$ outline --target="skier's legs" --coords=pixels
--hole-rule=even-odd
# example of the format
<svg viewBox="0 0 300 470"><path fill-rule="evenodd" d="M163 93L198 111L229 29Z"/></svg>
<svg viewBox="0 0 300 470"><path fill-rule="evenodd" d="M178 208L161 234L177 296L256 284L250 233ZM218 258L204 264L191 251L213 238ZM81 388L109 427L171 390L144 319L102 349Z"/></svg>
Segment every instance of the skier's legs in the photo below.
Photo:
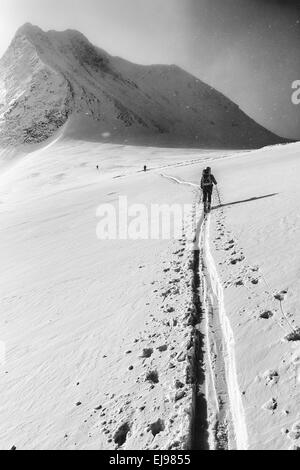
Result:
<svg viewBox="0 0 300 470"><path fill-rule="evenodd" d="M209 186L207 189L207 201L208 201L205 207L206 207L206 211L210 213L211 207L212 198L213 186Z"/></svg>
<svg viewBox="0 0 300 470"><path fill-rule="evenodd" d="M207 204L208 196L208 192L207 187L204 187L203 190L203 201L204 209L206 212Z"/></svg>
<svg viewBox="0 0 300 470"><path fill-rule="evenodd" d="M208 201L210 207L212 201L212 197L213 187L209 187L208 194Z"/></svg>

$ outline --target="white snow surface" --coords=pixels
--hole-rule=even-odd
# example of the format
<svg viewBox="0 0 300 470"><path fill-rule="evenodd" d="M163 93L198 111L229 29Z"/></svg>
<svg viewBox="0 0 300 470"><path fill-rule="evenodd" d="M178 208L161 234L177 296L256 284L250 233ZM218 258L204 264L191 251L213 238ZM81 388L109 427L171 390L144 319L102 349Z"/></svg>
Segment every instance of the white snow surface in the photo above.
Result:
<svg viewBox="0 0 300 470"><path fill-rule="evenodd" d="M235 448L262 449L293 449L299 446L297 427L300 419L300 341L286 341L286 336L300 327L299 264L300 255L298 210L300 191L298 182L300 144L282 145L245 153L133 147L74 140L70 137L49 142L48 146L20 156L2 169L0 184L1 250L0 295L0 339L6 346L5 361L0 369L0 449L114 449L118 429L125 435L123 449L183 449L188 439L191 416L192 386L186 380L192 327L188 323L188 313L192 306L191 268L192 248L183 236L181 240L125 240L101 241L96 238L97 208L101 203L118 204L118 195L126 195L130 203L199 203L197 187L179 183L175 180L198 184L203 167L210 163L219 185L222 207L216 201L207 226L205 257L212 257L207 267L215 283L215 294L221 303L219 309L229 400L228 419L233 422ZM150 383L147 379L148 372L157 372L158 383ZM145 163L153 169L147 173L140 172ZM267 312L273 313L268 319L260 317ZM282 303L275 299L276 294L282 295ZM166 179L162 173L176 179ZM195 214L202 214L199 206Z"/></svg>
<svg viewBox="0 0 300 470"><path fill-rule="evenodd" d="M223 207L219 208L217 196L211 216L210 248L224 291L224 306L233 334L238 383L242 397L246 423L249 449L295 449L300 446L295 432L300 416L300 363L299 326L300 322L299 307L299 271L298 262L300 254L299 237L299 189L298 180L300 143L271 147L212 162L213 172L218 182ZM200 172L195 168L187 168L171 173L182 180L196 183ZM296 331L298 341L287 341L287 336ZM284 301L279 302L276 298L279 293Z"/></svg>

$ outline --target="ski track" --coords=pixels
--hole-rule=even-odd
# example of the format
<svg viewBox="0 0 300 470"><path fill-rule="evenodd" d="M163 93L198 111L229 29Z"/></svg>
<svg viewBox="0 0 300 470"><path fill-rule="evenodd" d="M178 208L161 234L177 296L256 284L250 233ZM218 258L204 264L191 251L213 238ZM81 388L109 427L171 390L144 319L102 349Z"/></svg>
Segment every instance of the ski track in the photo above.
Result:
<svg viewBox="0 0 300 470"><path fill-rule="evenodd" d="M175 182L179 184L182 184L190 186L197 188L200 186L194 183L182 180L181 180L178 178L164 174L162 172L161 176L165 178Z"/></svg>
<svg viewBox="0 0 300 470"><path fill-rule="evenodd" d="M207 370L205 387L207 400L208 414L211 416L209 420L209 440L211 449L228 449L229 435L228 417L229 401L227 390L227 382L225 374L225 364L223 359L222 348L223 344L222 335L218 322L219 318L219 311L216 307L218 304L218 298L212 294L213 292L205 263L206 233L207 228L206 219L202 215L200 233L195 245L195 249L198 250L201 264L199 264L201 280L199 295L201 296L204 315L206 346L206 355L205 359Z"/></svg>
<svg viewBox="0 0 300 470"><path fill-rule="evenodd" d="M228 417L229 410L226 410L226 398L225 402L225 410L223 410L223 423L219 422L224 396L217 383L219 379L218 375L223 373L225 377L228 398L235 443L234 447L238 450L248 450L248 437L243 403L238 381L235 354L235 343L233 331L225 309L224 292L210 248L210 215L204 216L202 211L197 228L194 249L198 250L202 259L199 265L199 273L202 289L202 303L204 307L205 325L205 333L207 345L207 367L208 371L206 375L206 395L208 407L215 410L214 423L210 423L210 447L218 448L218 435L212 436L213 430L216 434L216 427L220 424L224 426ZM217 366L212 364L211 349L213 341L220 354L225 344L223 357L217 359L218 364L223 364L223 370L217 370ZM176 183L199 188L197 184L164 174L160 175L165 178ZM220 325L221 337L216 334L216 314ZM227 424L226 437L228 443L230 438L229 422ZM214 324L210 327L210 309ZM212 386L212 397L210 392Z"/></svg>
<svg viewBox="0 0 300 470"><path fill-rule="evenodd" d="M206 266L209 276L212 293L216 298L218 306L219 318L221 325L224 340L226 348L226 353L224 356L227 380L227 384L236 443L237 450L247 450L248 446L248 440L245 416L242 400L242 396L239 387L237 375L235 353L235 343L233 331L228 317L226 313L224 301L224 293L222 285L219 279L215 263L210 250L210 217L207 217L204 239L205 244L204 251L206 262Z"/></svg>

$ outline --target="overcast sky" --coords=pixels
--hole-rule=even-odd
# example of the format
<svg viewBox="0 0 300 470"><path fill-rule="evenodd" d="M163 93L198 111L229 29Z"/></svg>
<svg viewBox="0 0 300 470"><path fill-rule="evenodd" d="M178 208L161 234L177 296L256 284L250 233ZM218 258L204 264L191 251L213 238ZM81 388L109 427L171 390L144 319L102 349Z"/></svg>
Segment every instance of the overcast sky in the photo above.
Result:
<svg viewBox="0 0 300 470"><path fill-rule="evenodd" d="M0 56L4 53L17 28L27 21L46 29L62 30L67 28L78 29L86 35L90 41L111 53L139 63L176 63L217 88L236 102L249 114L268 128L282 135L300 138L300 106L291 104L292 82L300 79L300 0L0 0Z"/></svg>

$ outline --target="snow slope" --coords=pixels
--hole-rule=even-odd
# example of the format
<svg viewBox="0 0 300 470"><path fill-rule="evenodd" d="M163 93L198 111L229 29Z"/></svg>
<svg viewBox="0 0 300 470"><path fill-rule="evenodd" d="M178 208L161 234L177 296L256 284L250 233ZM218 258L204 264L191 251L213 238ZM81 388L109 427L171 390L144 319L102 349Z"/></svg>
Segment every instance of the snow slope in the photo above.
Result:
<svg viewBox="0 0 300 470"><path fill-rule="evenodd" d="M178 67L174 65L141 66L110 56L104 51L92 45L81 33L74 31L57 32L53 31L44 32L38 27L27 24L20 28L0 63L0 146L42 142L71 120L70 133L78 139L90 126L85 122L88 116L92 128L88 133L90 140L124 143L142 144L178 147L225 148L255 148L284 141L253 121L226 97Z"/></svg>
<svg viewBox="0 0 300 470"><path fill-rule="evenodd" d="M204 269L208 270L207 279L218 281L217 296L221 304L221 310L226 312L234 339L226 338L226 327L223 331L223 353L226 361L230 361L230 348L234 347L238 383L230 393L230 372L227 368L227 392L236 405L239 398L233 396L239 389L243 405L238 415L245 415L248 449L299 449L300 392L299 343L299 271L298 266L299 254L299 188L298 181L300 144L297 144L273 147L213 162L213 171L219 183L221 194L221 208L216 196L214 208L208 222L212 226L205 239L209 244L204 255ZM169 173L182 180L196 183L200 170L186 167ZM214 344L211 354L214 362L218 367L218 344ZM218 340L218 331L214 328L213 341ZM231 417L235 412L231 402ZM237 430L238 437L244 434ZM224 397L222 388L220 396ZM217 375L223 371L217 370Z"/></svg>
<svg viewBox="0 0 300 470"><path fill-rule="evenodd" d="M35 449L156 449L181 449L191 442L190 423L197 432L193 402L199 384L193 373L196 331L200 326L205 335L204 359L208 428L201 441L213 448L286 449L299 447L299 341L285 338L299 327L299 241L298 194L299 144L271 147L252 152L227 155L223 152L141 148L83 142L61 139L18 160L1 175L0 198L2 265L0 276L0 340L6 344L6 362L0 367L0 448ZM197 221L199 248L184 233L180 240L123 240L99 241L96 236L98 205L109 202L117 208L119 195L127 195L130 203L191 203L190 230ZM220 186L222 207L216 202L209 220L203 220L197 187L202 169L210 162ZM202 321L195 319L195 256L199 259L200 295L203 304ZM142 161L154 158L154 169L145 174L140 171ZM95 167L99 160L104 163L99 174ZM124 158L129 166L124 171Z"/></svg>
<svg viewBox="0 0 300 470"><path fill-rule="evenodd" d="M0 195L2 264L0 284L1 315L0 322L1 339L6 345L6 362L1 369L0 392L3 404L0 410L0 447L5 450L15 446L19 449L108 449L123 444L123 448L181 448L188 441L192 390L188 372L189 363L187 358L191 333L187 315L191 306L189 271L189 250L184 237L179 241L99 241L96 236L97 219L96 214L99 203L110 203L117 207L119 195L127 195L129 202L153 203L190 201L190 192L179 193L177 187L166 188L166 184L158 174L139 174L134 167L140 159L138 154L132 157L132 174L119 178L121 168L98 173L95 167L96 157L109 155L109 160L130 150L115 146L82 147L73 145L67 152L67 143L56 142L48 148L29 155L7 170L1 179ZM161 165L169 161L170 155L160 158Z"/></svg>

